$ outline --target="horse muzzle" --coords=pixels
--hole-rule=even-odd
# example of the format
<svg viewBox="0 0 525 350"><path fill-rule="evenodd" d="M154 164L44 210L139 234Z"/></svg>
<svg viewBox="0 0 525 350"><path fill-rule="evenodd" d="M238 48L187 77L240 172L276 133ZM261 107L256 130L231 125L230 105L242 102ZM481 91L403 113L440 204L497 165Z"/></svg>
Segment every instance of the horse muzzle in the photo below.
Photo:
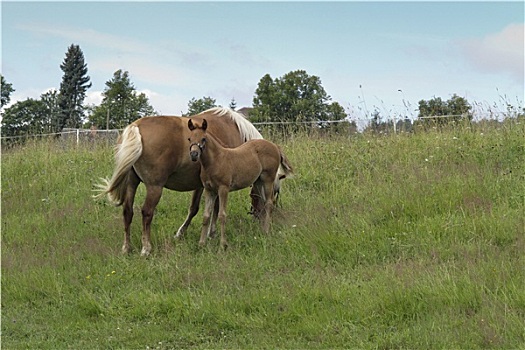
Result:
<svg viewBox="0 0 525 350"><path fill-rule="evenodd" d="M197 151L192 151L194 150L190 151L190 159L194 162L196 162L197 161L199 157L199 152Z"/></svg>

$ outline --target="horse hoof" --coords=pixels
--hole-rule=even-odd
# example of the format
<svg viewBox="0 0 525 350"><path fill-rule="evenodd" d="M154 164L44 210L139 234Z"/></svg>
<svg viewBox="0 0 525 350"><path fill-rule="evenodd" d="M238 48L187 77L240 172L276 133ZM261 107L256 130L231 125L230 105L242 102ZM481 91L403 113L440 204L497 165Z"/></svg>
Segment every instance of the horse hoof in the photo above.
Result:
<svg viewBox="0 0 525 350"><path fill-rule="evenodd" d="M148 257L150 254L150 250L143 248L141 252L141 256L144 257Z"/></svg>
<svg viewBox="0 0 525 350"><path fill-rule="evenodd" d="M184 233L185 233L185 229L182 227L180 227L177 231L174 237L176 239L181 239Z"/></svg>

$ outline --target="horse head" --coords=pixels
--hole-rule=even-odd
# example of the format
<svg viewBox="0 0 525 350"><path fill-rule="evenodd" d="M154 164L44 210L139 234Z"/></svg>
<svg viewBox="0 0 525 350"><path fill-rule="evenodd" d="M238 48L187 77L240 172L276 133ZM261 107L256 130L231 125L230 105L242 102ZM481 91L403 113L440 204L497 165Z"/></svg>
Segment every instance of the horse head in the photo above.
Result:
<svg viewBox="0 0 525 350"><path fill-rule="evenodd" d="M203 119L202 124L195 123L190 119L188 122L188 127L191 132L190 136L188 140L190 143L190 157L193 162L198 160L205 147L206 141L206 135L207 123L206 119Z"/></svg>

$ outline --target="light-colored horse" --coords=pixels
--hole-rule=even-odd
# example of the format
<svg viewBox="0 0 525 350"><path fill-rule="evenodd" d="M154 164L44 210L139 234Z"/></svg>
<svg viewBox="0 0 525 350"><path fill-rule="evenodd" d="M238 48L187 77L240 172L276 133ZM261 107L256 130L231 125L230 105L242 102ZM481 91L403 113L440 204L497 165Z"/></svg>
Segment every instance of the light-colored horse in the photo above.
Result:
<svg viewBox="0 0 525 350"><path fill-rule="evenodd" d="M278 146L271 142L261 139L249 141L235 148L226 148L218 139L208 132L208 121L204 118L201 122L193 120L188 120L188 128L191 132L190 140L190 160L201 163L200 177L205 190L205 210L203 216L203 225L199 245L204 245L212 227L217 219L213 212L217 198L219 199L219 207L218 216L221 232L221 245L225 250L228 244L225 235L226 213L227 201L229 192L242 189L252 185L263 188L264 210L261 216L263 231L268 232L270 223L270 216L274 200L274 183L277 177L284 178L292 174L292 167ZM282 174L278 174L279 168L284 170Z"/></svg>
<svg viewBox="0 0 525 350"><path fill-rule="evenodd" d="M188 119L200 122L206 118L208 125L209 133L218 139L227 147L236 147L251 139L262 139L261 135L254 126L241 115L229 109L213 108L190 118L167 116L147 117L137 120L124 129L116 149L114 172L110 180L106 179L99 186L100 193L97 197L101 197L107 194L110 201L117 205L123 205L124 234L123 253L130 253L130 228L133 216L133 204L138 185L142 182L146 185L146 197L142 209L142 248L141 255L149 255L151 251L150 233L154 210L160 199L164 188L179 191L194 191L186 220L177 231L176 238L181 238L199 209L199 204L203 190L199 175L200 167L199 162L192 162L188 154L188 138L190 134L188 127ZM254 186L251 196L256 203L261 196L260 189Z"/></svg>

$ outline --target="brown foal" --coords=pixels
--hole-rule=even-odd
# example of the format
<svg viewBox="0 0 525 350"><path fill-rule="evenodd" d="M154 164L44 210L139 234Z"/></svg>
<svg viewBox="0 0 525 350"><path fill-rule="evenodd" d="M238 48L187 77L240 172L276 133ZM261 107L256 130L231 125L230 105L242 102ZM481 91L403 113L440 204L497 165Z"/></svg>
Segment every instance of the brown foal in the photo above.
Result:
<svg viewBox="0 0 525 350"><path fill-rule="evenodd" d="M246 188L252 185L263 188L262 195L264 203L264 208L261 216L263 230L268 233L270 222L270 216L274 199L274 184L280 167L282 172L279 176L283 178L292 175L292 167L278 146L271 142L261 139L251 140L235 148L227 148L216 138L211 134L207 132L208 124L207 120L198 121L189 119L188 128L191 132L189 137L190 145L190 157L193 162L200 162L200 176L205 192L205 209L203 219L203 225L199 244L203 246L206 242L206 237L218 218L213 215L213 210L217 197L219 201L218 217L221 231L221 245L225 250L228 244L225 235L226 213L227 201L229 192Z"/></svg>

